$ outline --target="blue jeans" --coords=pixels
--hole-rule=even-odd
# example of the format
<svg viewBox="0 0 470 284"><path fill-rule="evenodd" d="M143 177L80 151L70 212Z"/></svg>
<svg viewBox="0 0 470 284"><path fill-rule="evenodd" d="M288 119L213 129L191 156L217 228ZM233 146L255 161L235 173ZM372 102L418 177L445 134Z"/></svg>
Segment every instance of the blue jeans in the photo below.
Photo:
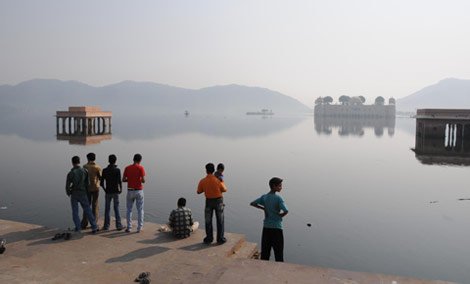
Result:
<svg viewBox="0 0 470 284"><path fill-rule="evenodd" d="M136 202L136 207L138 215L138 223L137 230L141 230L143 228L144 214L144 195L143 190L136 190L132 191L128 191L127 194L126 204L127 206L127 215L126 213L127 221L127 229L131 230L132 226L132 219L131 221L133 205L134 201Z"/></svg>
<svg viewBox="0 0 470 284"><path fill-rule="evenodd" d="M216 218L217 234L217 241L219 242L224 241L224 209L223 198L217 198L213 199L206 199L205 212L205 223L206 237L203 242L213 242L213 225L212 227L213 212L215 211Z"/></svg>
<svg viewBox="0 0 470 284"><path fill-rule="evenodd" d="M96 230L97 229L97 225L91 209L87 195L85 192L72 192L70 198L72 210L72 214L73 220L75 227L75 231L80 231L81 229L81 223L79 215L79 204L80 204L83 210L84 215L87 217L91 225L92 230Z"/></svg>
<svg viewBox="0 0 470 284"><path fill-rule="evenodd" d="M120 212L119 211L119 194L108 194L108 192L105 196L105 218L103 227L108 230L110 226L110 209L111 201L113 201L114 215L115 213L116 228L118 229L122 228Z"/></svg>

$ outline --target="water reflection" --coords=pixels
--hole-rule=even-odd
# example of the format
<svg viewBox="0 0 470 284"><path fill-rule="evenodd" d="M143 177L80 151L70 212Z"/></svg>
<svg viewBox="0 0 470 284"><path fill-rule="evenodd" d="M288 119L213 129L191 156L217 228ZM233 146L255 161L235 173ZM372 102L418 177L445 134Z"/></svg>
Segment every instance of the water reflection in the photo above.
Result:
<svg viewBox="0 0 470 284"><path fill-rule="evenodd" d="M131 115L122 113L114 113L113 124L113 137L128 140L146 140L178 135L188 133L200 133L206 135L229 138L258 137L265 136L291 128L308 118L304 116L281 116L273 117L235 116L161 115L147 116L136 114ZM86 133L73 131L69 133L68 128L68 123L65 124L66 132L62 131L62 123L58 131L54 116L50 113L41 115L33 114L0 114L0 134L15 135L29 140L36 141L68 140L72 144L86 144L111 139L110 133L99 131L91 133L89 127Z"/></svg>
<svg viewBox="0 0 470 284"><path fill-rule="evenodd" d="M303 116L281 117L271 118L247 116L226 116L174 115L160 115L132 118L116 115L113 119L113 135L125 140L161 138L189 133L198 133L211 136L230 138L257 137L265 136L285 130L293 127L307 118Z"/></svg>
<svg viewBox="0 0 470 284"><path fill-rule="evenodd" d="M111 140L113 135L109 134L105 134L83 135L75 135L61 134L57 134L57 140L62 141L67 141L72 145L83 145L98 144L102 142L100 141L107 140Z"/></svg>
<svg viewBox="0 0 470 284"><path fill-rule="evenodd" d="M338 128L337 132L339 136L363 136L365 133L364 129L373 127L375 136L380 137L384 135L384 128L387 128L387 132L389 136L393 136L395 131L395 117L379 117L375 118L369 117L352 117L330 116L315 116L314 122L316 133L321 134L332 135L334 128Z"/></svg>

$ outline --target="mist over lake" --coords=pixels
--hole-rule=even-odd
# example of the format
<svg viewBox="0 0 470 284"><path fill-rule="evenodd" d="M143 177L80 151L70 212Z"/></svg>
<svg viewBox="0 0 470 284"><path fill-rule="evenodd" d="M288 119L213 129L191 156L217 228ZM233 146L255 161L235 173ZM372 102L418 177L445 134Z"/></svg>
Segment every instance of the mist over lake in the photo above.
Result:
<svg viewBox="0 0 470 284"><path fill-rule="evenodd" d="M470 277L468 237L470 201L458 201L470 197L467 184L468 168L458 166L423 165L411 149L415 147L415 119L399 118L389 121L343 121L339 120L315 121L312 115L279 115L265 116L196 114L158 115L133 113L113 115L112 140L104 140L97 144L77 145L57 140L54 112L39 113L11 113L1 115L0 126L1 160L0 179L2 183L0 206L0 218L66 229L73 226L69 201L65 193L65 177L71 167L70 158L78 154L84 162L86 153L93 152L97 154L97 163L105 168L108 154L117 154L120 169L130 164L133 154L141 152L147 173L145 188L145 222L166 223L171 209L175 209L177 198L184 196L197 221L203 221L204 196L196 195L197 182L205 175L204 164L223 162L226 166L225 181L229 191L223 196L226 204L225 219L226 231L245 234L248 240L260 244L263 217L261 212L249 206L250 202L268 191L268 180L274 175L284 179L282 194L289 208L289 214L284 218L285 260L289 262L326 267L464 282ZM103 220L104 192L100 191L100 219ZM121 212L125 213L125 198L121 194Z"/></svg>

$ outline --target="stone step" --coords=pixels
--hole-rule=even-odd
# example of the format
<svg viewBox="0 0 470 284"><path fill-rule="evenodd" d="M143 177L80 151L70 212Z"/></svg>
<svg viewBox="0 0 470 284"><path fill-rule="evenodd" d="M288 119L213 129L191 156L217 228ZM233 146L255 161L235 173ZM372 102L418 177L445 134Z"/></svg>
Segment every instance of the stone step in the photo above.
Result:
<svg viewBox="0 0 470 284"><path fill-rule="evenodd" d="M232 257L237 258L253 259L258 252L257 244L255 243L247 242L245 241L241 247L232 255Z"/></svg>

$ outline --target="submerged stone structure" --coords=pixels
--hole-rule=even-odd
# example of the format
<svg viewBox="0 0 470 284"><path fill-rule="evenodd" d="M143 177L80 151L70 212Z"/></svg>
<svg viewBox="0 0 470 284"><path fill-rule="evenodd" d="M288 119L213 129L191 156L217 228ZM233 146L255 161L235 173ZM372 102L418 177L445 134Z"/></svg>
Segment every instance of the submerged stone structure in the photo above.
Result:
<svg viewBox="0 0 470 284"><path fill-rule="evenodd" d="M68 140L70 144L96 144L103 140L111 139L111 125L112 112L108 111L102 111L98 106L72 106L66 111L56 111L56 124L57 140Z"/></svg>
<svg viewBox="0 0 470 284"><path fill-rule="evenodd" d="M417 159L424 164L437 164L470 166L470 109L417 109L416 122L415 146L414 151Z"/></svg>

